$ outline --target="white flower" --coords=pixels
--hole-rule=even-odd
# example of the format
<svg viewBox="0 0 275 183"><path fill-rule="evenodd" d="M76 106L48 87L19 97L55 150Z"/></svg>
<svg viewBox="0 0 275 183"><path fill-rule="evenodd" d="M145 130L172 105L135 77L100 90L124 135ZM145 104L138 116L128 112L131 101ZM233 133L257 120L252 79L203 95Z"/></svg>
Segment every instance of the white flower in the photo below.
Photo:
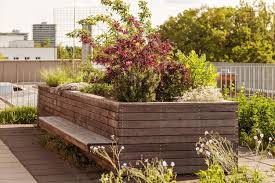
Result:
<svg viewBox="0 0 275 183"><path fill-rule="evenodd" d="M203 151L202 147L199 151L201 154Z"/></svg>
<svg viewBox="0 0 275 183"><path fill-rule="evenodd" d="M210 133L207 131L205 131L205 135L208 135Z"/></svg>
<svg viewBox="0 0 275 183"><path fill-rule="evenodd" d="M105 149L105 147L103 146L101 146L101 149Z"/></svg>
<svg viewBox="0 0 275 183"><path fill-rule="evenodd" d="M202 149L204 146L203 142L201 145Z"/></svg>
<svg viewBox="0 0 275 183"><path fill-rule="evenodd" d="M127 164L125 163L124 162L122 166L124 167L127 167Z"/></svg>
<svg viewBox="0 0 275 183"><path fill-rule="evenodd" d="M90 151L92 151L94 147L92 146L90 146Z"/></svg>
<svg viewBox="0 0 275 183"><path fill-rule="evenodd" d="M104 181L108 181L109 180L106 176L106 178L104 178Z"/></svg>
<svg viewBox="0 0 275 183"><path fill-rule="evenodd" d="M206 143L207 147L209 144L208 140Z"/></svg>
<svg viewBox="0 0 275 183"><path fill-rule="evenodd" d="M272 137L269 137L269 141L271 142L273 140Z"/></svg>
<svg viewBox="0 0 275 183"><path fill-rule="evenodd" d="M123 146L121 146L121 150L124 150L126 148Z"/></svg>
<svg viewBox="0 0 275 183"><path fill-rule="evenodd" d="M111 135L111 138L114 139L116 137L113 135Z"/></svg>
<svg viewBox="0 0 275 183"><path fill-rule="evenodd" d="M211 138L209 141L209 144L212 144L213 142L213 140Z"/></svg>
<svg viewBox="0 0 275 183"><path fill-rule="evenodd" d="M94 147L93 149L94 151L98 150L98 147Z"/></svg>
<svg viewBox="0 0 275 183"><path fill-rule="evenodd" d="M210 156L210 152L208 151L205 152L206 156L210 157L208 156Z"/></svg>
<svg viewBox="0 0 275 183"><path fill-rule="evenodd" d="M268 154L269 156L273 156L271 152L268 152Z"/></svg>
<svg viewBox="0 0 275 183"><path fill-rule="evenodd" d="M174 167L175 165L175 163L173 162L171 162L171 167Z"/></svg>
<svg viewBox="0 0 275 183"><path fill-rule="evenodd" d="M261 144L262 141L260 140L259 139L258 144Z"/></svg>
<svg viewBox="0 0 275 183"><path fill-rule="evenodd" d="M253 137L255 141L256 140L259 138L256 136Z"/></svg>
<svg viewBox="0 0 275 183"><path fill-rule="evenodd" d="M167 167L168 165L166 161L163 161L162 164L164 167Z"/></svg>
<svg viewBox="0 0 275 183"><path fill-rule="evenodd" d="M144 162L148 162L148 159L145 159Z"/></svg>
<svg viewBox="0 0 275 183"><path fill-rule="evenodd" d="M264 136L264 134L260 134L260 137L263 138Z"/></svg>
<svg viewBox="0 0 275 183"><path fill-rule="evenodd" d="M199 151L201 149L198 147L196 147L196 151Z"/></svg>

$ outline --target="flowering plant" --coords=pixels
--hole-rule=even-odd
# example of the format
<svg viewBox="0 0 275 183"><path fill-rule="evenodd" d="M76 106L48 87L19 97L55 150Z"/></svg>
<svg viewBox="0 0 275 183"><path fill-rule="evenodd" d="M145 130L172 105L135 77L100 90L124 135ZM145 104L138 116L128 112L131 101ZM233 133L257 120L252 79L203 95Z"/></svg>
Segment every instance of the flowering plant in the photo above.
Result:
<svg viewBox="0 0 275 183"><path fill-rule="evenodd" d="M269 176L273 176L273 175L264 174L260 171L259 164L264 156L272 156L272 153L267 149L263 150L263 142L264 134L255 135L254 138L255 142L257 145L252 153L256 152L254 161L256 166L252 169L244 166L238 166L238 155L234 152L232 143L225 138L216 133L206 131L204 137L199 139L196 145L196 150L199 155L203 155L209 168L205 171L201 170L198 174L200 178L200 182L206 183L215 182L217 181L226 183L227 182L263 182L264 179ZM269 137L269 145L275 140L271 137ZM228 176L224 175L228 174Z"/></svg>
<svg viewBox="0 0 275 183"><path fill-rule="evenodd" d="M153 159L150 162L148 159L136 161L136 168L129 163L123 162L120 161L120 153L126 148L123 146L118 146L118 140L113 134L111 137L113 141L111 146L108 149L103 146L91 146L91 152L107 161L112 167L113 171L102 175L100 181L103 183L113 183L111 182L120 183L124 183L133 181L136 182L148 182L171 183L176 183L176 175L174 174L173 167L175 166L175 162L171 162L170 167L167 162L163 160Z"/></svg>
<svg viewBox="0 0 275 183"><path fill-rule="evenodd" d="M100 22L104 23L109 27L107 32L95 37L91 37L90 33L84 30L76 30L68 35L74 37L79 37L82 43L91 45L93 48L93 56L92 60L96 63L105 66L106 70L105 80L114 85L114 96L118 101L135 102L140 101L145 102L156 101L156 92L169 96L162 97L158 97L159 100L170 100L176 96L173 95L180 95L183 89L187 88L185 85L188 78L187 70L182 65L173 63L172 46L168 41L161 41L160 36L151 26L151 14L147 6L147 2L143 0L139 0L139 10L138 17L133 16L129 10L129 6L121 0L101 0L101 3L109 8L113 12L108 15L103 15L91 16L80 21L79 24L95 26ZM176 71L177 79L167 80L167 75L171 78L177 68L181 70ZM172 93L172 89L167 86L178 86L177 92ZM168 67L163 67L162 62L172 62ZM128 96L134 91L133 97ZM112 13L119 15L115 18ZM172 66L174 70L170 70ZM162 78L161 83L159 78ZM150 85L152 87L146 87Z"/></svg>
<svg viewBox="0 0 275 183"><path fill-rule="evenodd" d="M186 91L178 100L178 101L183 102L219 102L224 100L219 88L215 88L210 86L206 86L204 87L200 87L193 89L189 91Z"/></svg>

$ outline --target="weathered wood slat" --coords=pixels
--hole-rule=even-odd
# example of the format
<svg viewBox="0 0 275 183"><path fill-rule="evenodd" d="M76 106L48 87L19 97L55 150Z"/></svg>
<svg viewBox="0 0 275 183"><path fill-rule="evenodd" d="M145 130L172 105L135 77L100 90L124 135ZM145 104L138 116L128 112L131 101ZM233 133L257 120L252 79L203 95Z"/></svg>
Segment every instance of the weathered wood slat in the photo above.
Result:
<svg viewBox="0 0 275 183"><path fill-rule="evenodd" d="M233 112L237 110L237 106L236 102L235 104L231 102L217 103L176 103L178 104L165 102L163 103L143 103L139 104L133 103L120 103L120 105L119 112L128 113L171 113L180 111L185 113L190 112Z"/></svg>
<svg viewBox="0 0 275 183"><path fill-rule="evenodd" d="M184 136L151 136L133 137L120 137L119 140L119 144L141 144L145 142L149 144L151 143L153 144L157 143L155 144L179 143L195 143L199 140L199 136L193 135L194 136L188 135ZM222 136L233 142L237 141L237 139L236 135L224 135Z"/></svg>
<svg viewBox="0 0 275 183"><path fill-rule="evenodd" d="M187 151L194 150L195 148L195 143L178 143L160 144L148 144L145 142L142 144L131 144L125 145L124 153L125 152L137 152L137 151L141 152L145 152L166 151Z"/></svg>
<svg viewBox="0 0 275 183"><path fill-rule="evenodd" d="M204 127L198 128L200 127L196 128L153 128L133 129L128 129L124 128L122 129L118 129L117 135L120 137L126 136L165 136L169 135L173 136L190 135L194 135L203 136L206 130L209 131L213 131L217 132L221 135L232 135L236 133L237 131L238 130L234 127L212 127L207 129Z"/></svg>
<svg viewBox="0 0 275 183"><path fill-rule="evenodd" d="M78 112L83 112L83 111L87 112L101 115L108 118L116 120L117 118L118 120L118 113L93 105L80 102L73 100L69 98L66 98L62 96L56 95L55 98L52 98L52 93L51 95L48 93L43 93L39 96L40 98L40 99L48 103L62 107L72 109Z"/></svg>
<svg viewBox="0 0 275 183"><path fill-rule="evenodd" d="M76 120L79 118L87 117L88 119L99 121L112 127L114 127L118 126L118 121L102 116L101 114L93 113L84 109L80 106L79 107L75 107L68 105L65 103L64 103L61 105L56 105L52 102L46 102L43 98L39 100L41 100L40 107L44 105L45 105L50 108L52 108L62 113L64 113L68 114L71 118Z"/></svg>
<svg viewBox="0 0 275 183"><path fill-rule="evenodd" d="M80 126L70 122L64 119L59 117L52 116L50 117L39 117L39 127L57 135L60 136L66 140L77 146L81 149L85 151L90 151L89 148L91 144L100 145L106 145L111 144L111 140L108 139L104 137L86 129Z"/></svg>
<svg viewBox="0 0 275 183"><path fill-rule="evenodd" d="M146 128L166 128L164 127L171 128L181 128L188 127L193 128L191 127L197 128L195 127L201 128L203 127L207 128L218 127L237 127L238 123L237 119L227 119L221 120L223 119L217 120L190 120L182 119L184 120L180 120L160 121L162 120L156 121L148 121L144 120L136 121L120 121L119 124L119 128L133 129Z"/></svg>
<svg viewBox="0 0 275 183"><path fill-rule="evenodd" d="M149 121L164 120L183 120L183 119L187 120L194 119L206 120L233 119L237 119L237 115L235 113L229 112L207 112L187 113L183 113L180 111L177 113L120 113L119 120L122 121L134 121L145 120Z"/></svg>
<svg viewBox="0 0 275 183"><path fill-rule="evenodd" d="M193 151L168 151L150 152L145 152L139 153L133 152L121 153L121 155L120 159L123 160L141 159L150 159L158 157L160 159L168 160L169 159L180 159L184 157L185 158L199 158L195 150Z"/></svg>

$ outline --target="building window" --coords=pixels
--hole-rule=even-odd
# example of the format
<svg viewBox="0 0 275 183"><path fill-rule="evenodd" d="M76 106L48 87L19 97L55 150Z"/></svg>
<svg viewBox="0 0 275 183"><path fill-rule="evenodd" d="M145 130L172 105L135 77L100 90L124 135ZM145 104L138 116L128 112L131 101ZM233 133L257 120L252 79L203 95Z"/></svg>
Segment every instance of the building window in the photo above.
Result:
<svg viewBox="0 0 275 183"><path fill-rule="evenodd" d="M30 57L25 57L25 60L30 60Z"/></svg>
<svg viewBox="0 0 275 183"><path fill-rule="evenodd" d="M19 57L14 57L14 60L19 60Z"/></svg>
<svg viewBox="0 0 275 183"><path fill-rule="evenodd" d="M40 60L42 58L39 57L35 57L36 60Z"/></svg>

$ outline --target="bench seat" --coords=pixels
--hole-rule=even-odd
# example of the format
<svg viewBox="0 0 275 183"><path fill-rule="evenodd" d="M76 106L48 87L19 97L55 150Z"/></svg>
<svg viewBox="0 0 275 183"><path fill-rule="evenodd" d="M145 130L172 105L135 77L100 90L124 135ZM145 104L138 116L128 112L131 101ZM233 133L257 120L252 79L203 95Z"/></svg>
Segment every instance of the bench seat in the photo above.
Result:
<svg viewBox="0 0 275 183"><path fill-rule="evenodd" d="M81 149L86 152L90 152L90 146L94 146L109 145L113 142L112 141L101 135L95 133L79 125L73 123L63 118L56 116L50 116L46 117L39 117L39 121L38 123L39 127L47 131L52 134L59 136L64 139L80 148Z"/></svg>

